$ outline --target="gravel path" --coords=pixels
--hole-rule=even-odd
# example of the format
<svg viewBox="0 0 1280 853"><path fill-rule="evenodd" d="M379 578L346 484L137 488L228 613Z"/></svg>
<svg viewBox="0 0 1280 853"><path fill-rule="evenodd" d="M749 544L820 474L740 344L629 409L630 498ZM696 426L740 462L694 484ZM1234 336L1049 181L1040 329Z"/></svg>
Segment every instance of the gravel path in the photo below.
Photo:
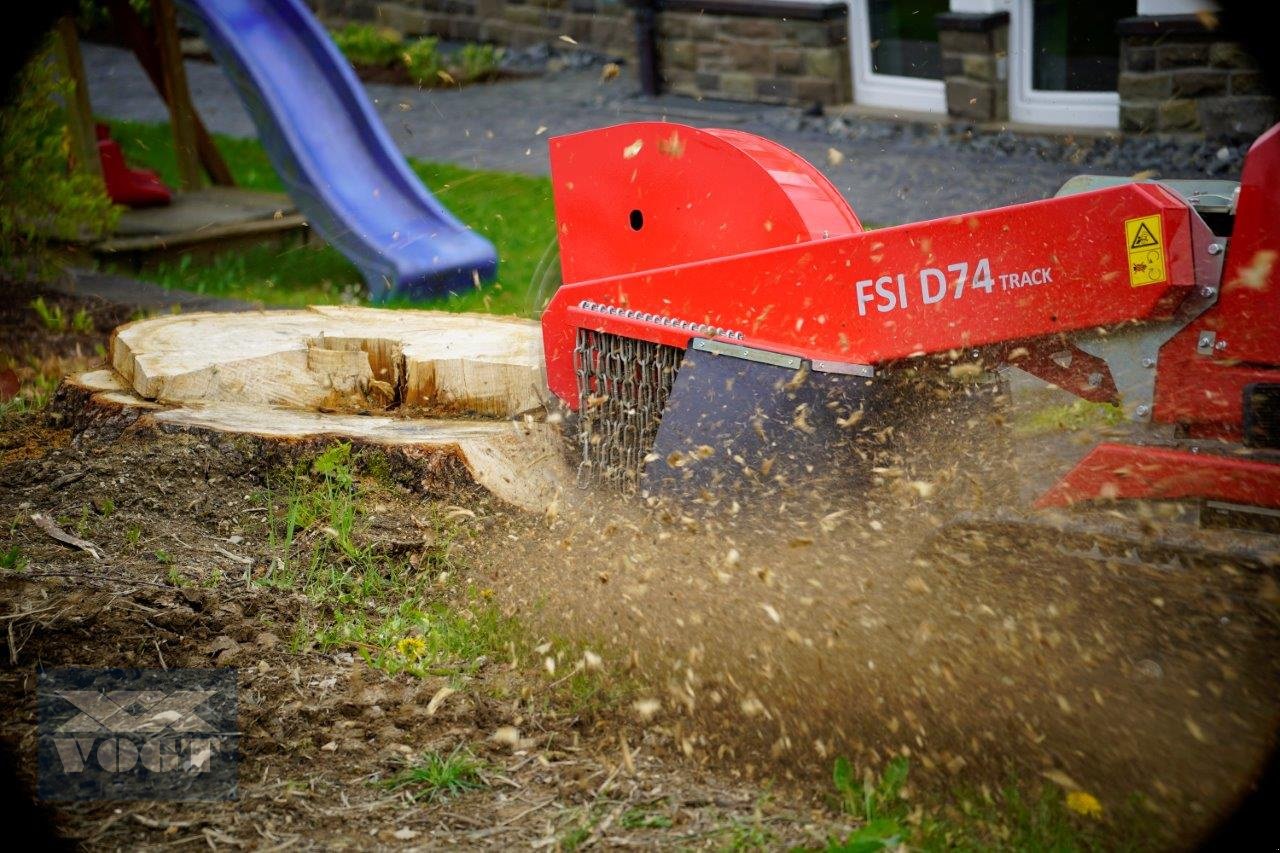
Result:
<svg viewBox="0 0 1280 853"><path fill-rule="evenodd" d="M759 105L716 104L672 97L649 103L629 96L636 87L625 70L620 78L603 83L596 68L461 89L427 90L375 84L367 87L398 145L410 157L482 168L536 174L547 174L546 137L616 123L661 117L664 111L671 120L701 126L727 126L759 133L790 147L820 167L846 195L861 218L868 223L887 224L944 216L983 208L1037 199L1051 194L1080 168L1063 163L1037 161L1033 156L959 150L901 138L887 140L839 139L819 130L796 130L799 115L792 109ZM101 116L142 121L165 121L168 113L130 53L117 48L86 43L84 51L94 109ZM211 131L245 137L256 134L230 83L214 64L188 61L186 74L198 109ZM830 164L827 151L835 145L846 157L839 165Z"/></svg>

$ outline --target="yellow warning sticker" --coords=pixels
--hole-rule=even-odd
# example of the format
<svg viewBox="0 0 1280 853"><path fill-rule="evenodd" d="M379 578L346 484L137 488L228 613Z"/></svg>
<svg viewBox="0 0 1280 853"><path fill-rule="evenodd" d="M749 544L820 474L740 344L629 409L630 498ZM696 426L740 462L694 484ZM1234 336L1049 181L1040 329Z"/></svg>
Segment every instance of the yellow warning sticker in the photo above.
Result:
<svg viewBox="0 0 1280 853"><path fill-rule="evenodd" d="M1129 275L1131 286L1136 287L1167 281L1167 273L1165 263L1161 216L1157 214L1148 216L1125 220L1125 234L1127 250Z"/></svg>

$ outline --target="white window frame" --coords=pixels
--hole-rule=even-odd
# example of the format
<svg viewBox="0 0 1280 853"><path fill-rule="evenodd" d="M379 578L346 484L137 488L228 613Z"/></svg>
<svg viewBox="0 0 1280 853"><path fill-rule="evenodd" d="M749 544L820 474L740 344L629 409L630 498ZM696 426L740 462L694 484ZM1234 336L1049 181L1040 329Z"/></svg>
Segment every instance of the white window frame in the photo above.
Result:
<svg viewBox="0 0 1280 853"><path fill-rule="evenodd" d="M1019 123L1111 129L1118 128L1120 99L1117 91L1076 92L1036 90L1033 86L1033 0L1014 0L1010 9L1009 40L1009 120Z"/></svg>
<svg viewBox="0 0 1280 853"><path fill-rule="evenodd" d="M849 0L850 51L854 102L860 105L893 108L908 111L946 114L945 81L877 73L873 71L868 4L867 0Z"/></svg>

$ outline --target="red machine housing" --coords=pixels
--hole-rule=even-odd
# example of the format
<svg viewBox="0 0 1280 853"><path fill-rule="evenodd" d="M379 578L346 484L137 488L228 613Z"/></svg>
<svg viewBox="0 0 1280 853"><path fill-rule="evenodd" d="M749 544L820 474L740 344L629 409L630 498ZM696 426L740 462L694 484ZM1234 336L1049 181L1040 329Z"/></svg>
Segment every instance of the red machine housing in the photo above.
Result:
<svg viewBox="0 0 1280 853"><path fill-rule="evenodd" d="M1218 301L1166 344L1161 350L1156 385L1155 418L1162 422L1185 425L1191 435L1240 440L1245 385L1280 381L1275 369L1280 363L1280 339L1276 326L1280 310L1280 125L1268 131L1251 146L1242 174L1235 223L1226 256ZM1199 341L1212 335L1211 345L1202 348Z"/></svg>
<svg viewBox="0 0 1280 853"><path fill-rule="evenodd" d="M1280 295L1275 288L1280 244L1280 136L1275 128L1256 142L1247 159L1234 234L1221 283L1208 277L1196 251L1221 251L1223 243L1204 244L1207 228L1184 199L1159 183L1134 183L996 209L865 232L838 192L811 165L779 146L741 132L700 130L672 124L643 122L552 139L551 160L564 283L544 312L543 331L549 388L572 409L579 404L573 353L579 328L684 348L697 336L809 360L817 370L886 365L923 354L980 350L987 361L1021 358L1017 365L1092 400L1114 399L1116 392L1104 361L1075 349L1076 367L1056 366L1047 354L1070 347L1070 334L1169 319L1190 295L1218 295L1216 303L1167 342L1159 352L1153 421L1179 425L1187 435L1240 439L1245 384L1276 381L1280 343L1273 331ZM1198 497L1238 501L1241 481L1269 492L1265 506L1280 500L1280 467L1258 462L1241 480L1238 460L1206 453L1196 457L1194 485L1169 489L1145 474L1117 488L1135 470L1132 461L1159 455L1143 447L1097 452L1041 501L1046 505L1109 497ZM1085 368L1102 371L1105 380L1087 386L1074 380ZM1227 343L1202 356L1204 331Z"/></svg>

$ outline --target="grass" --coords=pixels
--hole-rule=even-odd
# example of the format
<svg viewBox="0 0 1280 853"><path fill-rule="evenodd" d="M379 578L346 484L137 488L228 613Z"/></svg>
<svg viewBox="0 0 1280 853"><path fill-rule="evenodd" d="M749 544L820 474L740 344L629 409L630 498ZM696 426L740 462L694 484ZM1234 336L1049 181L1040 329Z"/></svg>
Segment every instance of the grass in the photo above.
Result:
<svg viewBox="0 0 1280 853"><path fill-rule="evenodd" d="M372 65L388 65L396 61L402 52L403 37L394 29L367 24L352 23L331 33L334 41L346 58L353 63Z"/></svg>
<svg viewBox="0 0 1280 853"><path fill-rule="evenodd" d="M500 260L498 279L475 290L427 303L394 301L383 304L461 311L484 311L503 314L522 314L528 311L529 291L538 263L554 240L554 218L550 182L546 178L468 169L451 165L409 160L411 168L454 215L495 244ZM357 270L333 248L299 247L285 250L263 247L224 253L198 261L187 256L180 261L136 274L164 285L212 296L243 299L269 305L292 306L345 301L366 303L365 287ZM156 170L168 184L177 185L177 171L169 125L111 121L111 130L131 164ZM238 186L254 189L284 191L261 145L256 141L214 135Z"/></svg>
<svg viewBox="0 0 1280 853"><path fill-rule="evenodd" d="M415 516L432 524L412 560L382 552L370 541L366 505L389 500L393 484L383 454L354 452L349 443L338 442L311 459L269 473L259 500L267 510L264 533L274 556L270 568L256 580L260 585L303 592L317 607L317 612L303 618L291 633L292 649L350 650L387 676L446 677L456 686L474 677L489 662L529 662L527 673L543 680L546 689L534 694L546 707L586 716L610 707L623 707L635 684L609 671L600 657L579 643L557 640L535 645L517 621L498 610L491 591L466 585L467 566L457 547L467 533L455 516L429 502ZM506 681L491 686L496 693L506 689Z"/></svg>
<svg viewBox="0 0 1280 853"><path fill-rule="evenodd" d="M55 356L43 359L30 355L23 361L7 354L0 354L0 370L12 370L19 382L18 393L8 400L0 401L0 426L7 420L43 410L52 399L63 376L85 366L88 360L81 358L63 358Z"/></svg>
<svg viewBox="0 0 1280 853"><path fill-rule="evenodd" d="M1038 409L1020 412L1016 417L1013 424L1014 433L1020 437L1028 437L1057 432L1104 429L1124 423L1126 419L1122 406L1110 403L1097 403L1084 400L1076 400L1069 403L1046 406Z"/></svg>
<svg viewBox="0 0 1280 853"><path fill-rule="evenodd" d="M503 50L489 44L467 43L452 57L444 56L439 49L439 39L432 37L405 39L397 30L366 24L352 23L332 33L333 39L346 58L355 65L386 67L402 65L411 79L423 86L454 85L463 82L476 82L493 78L499 71Z"/></svg>
<svg viewBox="0 0 1280 853"><path fill-rule="evenodd" d="M673 825L673 821L666 815L641 809L630 809L622 814L619 823L622 828L630 830L641 829L670 829Z"/></svg>
<svg viewBox="0 0 1280 853"><path fill-rule="evenodd" d="M485 787L482 764L467 751L459 747L446 755L430 751L417 763L381 782L382 787L395 791L406 791L414 801L436 801L451 798L467 792Z"/></svg>
<svg viewBox="0 0 1280 853"><path fill-rule="evenodd" d="M314 645L324 649L352 649L374 667L389 674L468 676L484 662L504 653L516 634L512 621L502 616L481 594L461 595L449 579L459 577L463 569L451 548L460 531L455 524L438 518L432 539L412 565L408 559L383 553L365 541L366 515L364 508L373 490L383 486L362 476L362 458L346 443L336 443L309 462L272 475L262 499L268 510L267 533L271 549L278 555L260 584L303 592L324 611L324 617L295 633L295 646ZM444 595L467 598L467 607L451 607ZM377 462L368 465L377 478Z"/></svg>
<svg viewBox="0 0 1280 853"><path fill-rule="evenodd" d="M863 824L846 837L829 839L828 853L872 853L901 846L927 851L964 850L1050 851L1137 850L1149 848L1156 837L1153 816L1143 810L1138 799L1122 804L1109 815L1097 800L1083 791L1065 792L1049 785L1028 793L1026 786L1012 783L995 795L954 792L940 808L936 797L919 804L906 795L910 767L907 759L899 756L889 762L879 776L858 780L846 758L836 759L832 775L836 801L842 812Z"/></svg>
<svg viewBox="0 0 1280 853"><path fill-rule="evenodd" d="M0 570L7 571L24 571L29 562L18 545L12 545L0 552Z"/></svg>

